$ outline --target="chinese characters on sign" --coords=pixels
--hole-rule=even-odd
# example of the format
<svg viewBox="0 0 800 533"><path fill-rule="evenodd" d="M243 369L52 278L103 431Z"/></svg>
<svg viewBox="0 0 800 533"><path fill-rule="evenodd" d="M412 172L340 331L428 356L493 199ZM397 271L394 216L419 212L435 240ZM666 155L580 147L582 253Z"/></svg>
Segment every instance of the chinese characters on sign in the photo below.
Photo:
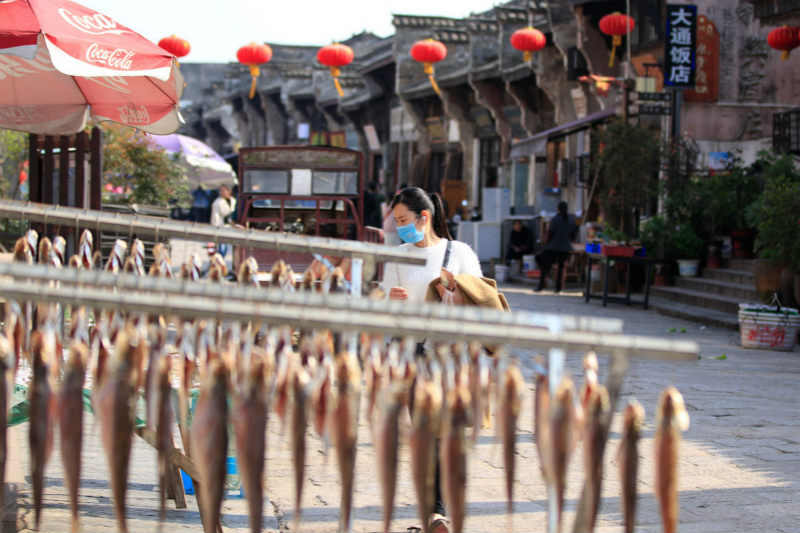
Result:
<svg viewBox="0 0 800 533"><path fill-rule="evenodd" d="M684 91L684 100L688 102L716 102L718 98L719 80L719 56L720 36L713 22L704 15L698 16L697 29L696 63L695 90Z"/></svg>
<svg viewBox="0 0 800 533"><path fill-rule="evenodd" d="M665 85L680 88L695 88L695 63L696 41L697 9L696 5L677 5L667 4L666 29L665 66Z"/></svg>

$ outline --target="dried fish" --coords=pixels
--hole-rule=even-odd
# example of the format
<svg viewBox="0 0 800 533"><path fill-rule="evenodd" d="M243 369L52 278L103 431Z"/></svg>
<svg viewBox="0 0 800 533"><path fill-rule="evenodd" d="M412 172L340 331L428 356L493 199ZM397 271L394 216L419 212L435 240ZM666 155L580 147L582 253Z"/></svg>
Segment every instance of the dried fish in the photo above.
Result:
<svg viewBox="0 0 800 533"><path fill-rule="evenodd" d="M220 520L222 500L224 495L228 441L227 427L228 423L227 388L228 370L219 357L209 357L208 367L195 410L191 435L192 457L198 467L200 482L200 497L202 504L202 516L203 528L206 533L214 533Z"/></svg>
<svg viewBox="0 0 800 533"><path fill-rule="evenodd" d="M417 380L414 399L412 426L409 436L410 453L412 476L417 498L419 515L423 529L427 532L429 528L429 518L433 512L435 504L434 486L435 482L435 439L439 433L441 417L442 399L442 393L441 384L434 379L425 379Z"/></svg>
<svg viewBox="0 0 800 533"><path fill-rule="evenodd" d="M41 517L45 467L52 449L53 439L54 412L55 406L50 376L50 366L55 356L55 344L52 336L37 329L31 336L32 377L29 394L30 412L29 444L31 456L31 470L36 528L38 529Z"/></svg>
<svg viewBox="0 0 800 533"><path fill-rule="evenodd" d="M265 356L253 352L233 396L233 409L231 416L235 439L240 472L244 489L248 502L249 520L251 531L256 532L261 531L263 511L264 475L265 466L266 428L268 416L268 394L266 382Z"/></svg>
<svg viewBox="0 0 800 533"><path fill-rule="evenodd" d="M298 365L294 365L290 375L292 393L291 436L292 458L295 477L295 503L294 530L296 530L301 517L303 484L305 475L306 451L306 431L308 423L309 376L305 368Z"/></svg>
<svg viewBox="0 0 800 533"><path fill-rule="evenodd" d="M137 361L146 351L145 340L139 331L129 324L125 329L117 334L114 353L108 360L103 372L104 376L101 380L96 402L101 428L102 440L110 465L112 494L119 529L124 532L128 530L125 513L126 506L125 501L134 423L134 411L138 378Z"/></svg>
<svg viewBox="0 0 800 533"><path fill-rule="evenodd" d="M406 384L398 378L388 384L382 393L381 404L381 418L375 434L376 455L380 477L383 499L383 531L389 533L394 504L398 464L399 428L399 418L406 394Z"/></svg>
<svg viewBox="0 0 800 533"><path fill-rule="evenodd" d="M73 532L78 531L78 519L79 515L78 498L81 466L83 403L82 387L84 383L89 356L88 347L81 341L73 340L70 349L70 354L66 362L64 375L58 395L57 407L60 432L60 447L64 470L64 480L69 496Z"/></svg>
<svg viewBox="0 0 800 533"><path fill-rule="evenodd" d="M470 404L471 400L469 391L466 385L458 384L448 391L444 417L445 423L440 453L442 483L444 487L444 494L453 531L458 532L463 531L466 507L465 495L467 482L466 445L465 429L469 421L471 410Z"/></svg>
<svg viewBox="0 0 800 533"><path fill-rule="evenodd" d="M600 501L604 451L607 438L607 430L604 424L610 410L608 393L604 385L595 384L586 406L584 433L584 466L586 478L586 493L587 531L593 531Z"/></svg>
<svg viewBox="0 0 800 533"><path fill-rule="evenodd" d="M154 373L154 381L152 382L155 407L155 439L157 454L160 501L160 514L162 522L165 517L165 505L169 454L174 446L172 439L172 431L174 419L170 403L171 394L170 371L170 360L162 354L158 359L153 362L156 366Z"/></svg>
<svg viewBox="0 0 800 533"><path fill-rule="evenodd" d="M550 429L551 447L549 456L546 463L546 468L550 473L548 477L556 492L559 530L563 511L564 493L566 489L566 477L568 465L576 440L575 435L576 417L574 384L570 378L563 378L556 391L550 415Z"/></svg>
<svg viewBox="0 0 800 533"><path fill-rule="evenodd" d="M685 407L683 398L676 388L671 386L662 391L656 415L655 454L655 493L660 506L663 529L664 533L672 533L676 531L679 518L678 491L678 457L680 441L680 432L689 429L689 418Z"/></svg>
<svg viewBox="0 0 800 533"><path fill-rule="evenodd" d="M341 485L341 498L339 522L339 533L350 532L352 523L352 505L354 482L354 475L357 445L357 434L361 378L361 371L355 353L348 351L339 354L335 362L336 380L336 393L331 418L331 431L336 449Z"/></svg>
<svg viewBox="0 0 800 533"><path fill-rule="evenodd" d="M540 465L540 469L547 485L551 483L551 474L548 467L548 462L551 455L552 442L551 441L549 420L550 412L549 379L547 375L537 373L535 378L534 429L535 442Z"/></svg>
<svg viewBox="0 0 800 533"><path fill-rule="evenodd" d="M621 501L624 520L624 533L633 533L635 524L639 454L638 453L638 443L645 414L643 406L635 400L631 400L626 407L623 417L623 428L617 458L619 466L619 475L621 483Z"/></svg>
<svg viewBox="0 0 800 533"><path fill-rule="evenodd" d="M515 446L517 423L521 408L521 398L524 387L524 380L516 364L511 364L501 373L498 394L498 424L502 439L504 465L506 476L507 512L513 513L513 488L515 468Z"/></svg>

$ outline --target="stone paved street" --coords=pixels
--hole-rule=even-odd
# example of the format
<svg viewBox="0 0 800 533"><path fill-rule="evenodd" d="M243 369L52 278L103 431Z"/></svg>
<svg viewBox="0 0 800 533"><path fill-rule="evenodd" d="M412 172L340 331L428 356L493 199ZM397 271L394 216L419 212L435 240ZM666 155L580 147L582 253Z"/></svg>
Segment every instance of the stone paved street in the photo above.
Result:
<svg viewBox="0 0 800 533"><path fill-rule="evenodd" d="M800 492L800 408L795 396L800 375L800 347L789 353L741 349L737 334L621 305L585 304L577 291L534 294L518 284L503 287L513 309L622 318L625 333L692 340L700 344L701 358L695 362L632 361L617 410L633 395L646 407L640 467L638 531L660 531L658 508L653 495L653 436L655 407L660 390L671 383L683 393L692 422L682 442L680 465L681 531L800 531L800 504L795 496ZM546 530L546 495L532 438L532 370L528 362L533 353L519 353L528 385L518 435L518 466L513 523L506 517L502 460L492 429L483 431L469 458L467 531ZM308 464L300 532L336 531L340 497L335 457L309 429ZM106 459L99 441L99 426L87 414L81 506L82 531L103 531L114 528ZM276 416L272 418L268 437L266 530L290 529L293 517L293 476L288 441ZM134 447L128 497L130 531L155 531L158 527L155 451L137 438ZM11 429L5 523L26 530L33 527L27 447L27 423ZM354 531L380 531L381 496L371 438L363 416L359 430ZM621 519L616 454L621 423L616 416L605 460L603 495L597 531L620 531ZM42 531L65 530L69 523L57 442L47 470ZM410 477L407 447L403 444L393 527L395 532L417 523L415 499ZM582 452L580 444L570 464L566 502L565 529L571 529L582 480ZM164 531L202 530L193 495L188 497L189 509L177 510L169 503ZM223 521L225 531L246 531L245 500L227 499ZM568 354L568 369L577 374L580 367L580 354ZM607 357L601 356L601 379L605 380Z"/></svg>

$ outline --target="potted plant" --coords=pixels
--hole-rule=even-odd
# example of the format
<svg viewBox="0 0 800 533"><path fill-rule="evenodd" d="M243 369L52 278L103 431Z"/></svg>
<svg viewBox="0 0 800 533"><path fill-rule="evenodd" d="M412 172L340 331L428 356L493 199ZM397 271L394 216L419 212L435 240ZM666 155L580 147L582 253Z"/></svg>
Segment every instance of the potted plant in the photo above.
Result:
<svg viewBox="0 0 800 533"><path fill-rule="evenodd" d="M640 229L640 240L645 249L645 253L649 257L659 260L655 265L654 284L658 286L664 286L668 284L667 266L665 262L667 255L667 245L670 232L667 221L663 216L655 215L643 223Z"/></svg>
<svg viewBox="0 0 800 533"><path fill-rule="evenodd" d="M677 258L680 275L690 277L698 275L699 267L699 259L703 246L703 240L699 237L694 229L689 224L685 224L678 227L671 235L669 239L669 243Z"/></svg>
<svg viewBox="0 0 800 533"><path fill-rule="evenodd" d="M748 211L748 218L757 231L756 244L760 259L755 263L754 278L756 289L763 298L768 298L775 292L781 291L784 305L796 304L800 293L800 172L796 167L792 156L788 154L776 155L762 150L759 154L764 187L763 191L757 200ZM784 287L780 287L782 278Z"/></svg>

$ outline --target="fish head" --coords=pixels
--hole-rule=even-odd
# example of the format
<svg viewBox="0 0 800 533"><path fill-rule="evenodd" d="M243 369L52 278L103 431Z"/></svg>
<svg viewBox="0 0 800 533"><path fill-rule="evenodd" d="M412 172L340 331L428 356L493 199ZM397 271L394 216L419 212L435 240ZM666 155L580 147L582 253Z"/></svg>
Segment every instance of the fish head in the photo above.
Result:
<svg viewBox="0 0 800 533"><path fill-rule="evenodd" d="M59 235L54 238L53 243L53 253L57 256L59 263L63 265L65 262L66 241L63 236Z"/></svg>
<svg viewBox="0 0 800 533"><path fill-rule="evenodd" d="M641 429L645 416L645 410L641 403L639 403L636 399L631 398L626 406L623 416L623 424L625 428L629 427L638 435Z"/></svg>
<svg viewBox="0 0 800 533"><path fill-rule="evenodd" d="M37 249L37 245L39 238L38 232L30 228L25 235L25 240L32 256L34 255Z"/></svg>
<svg viewBox="0 0 800 533"><path fill-rule="evenodd" d="M81 259L78 255L74 255L70 257L68 264L69 267L72 268L78 269L82 267Z"/></svg>
<svg viewBox="0 0 800 533"><path fill-rule="evenodd" d="M38 243L38 261L43 264L49 262L52 250L52 243L50 239L45 236L40 239Z"/></svg>
<svg viewBox="0 0 800 533"><path fill-rule="evenodd" d="M14 261L32 264L33 260L33 256L28 242L25 237L20 237L15 243L13 253Z"/></svg>

